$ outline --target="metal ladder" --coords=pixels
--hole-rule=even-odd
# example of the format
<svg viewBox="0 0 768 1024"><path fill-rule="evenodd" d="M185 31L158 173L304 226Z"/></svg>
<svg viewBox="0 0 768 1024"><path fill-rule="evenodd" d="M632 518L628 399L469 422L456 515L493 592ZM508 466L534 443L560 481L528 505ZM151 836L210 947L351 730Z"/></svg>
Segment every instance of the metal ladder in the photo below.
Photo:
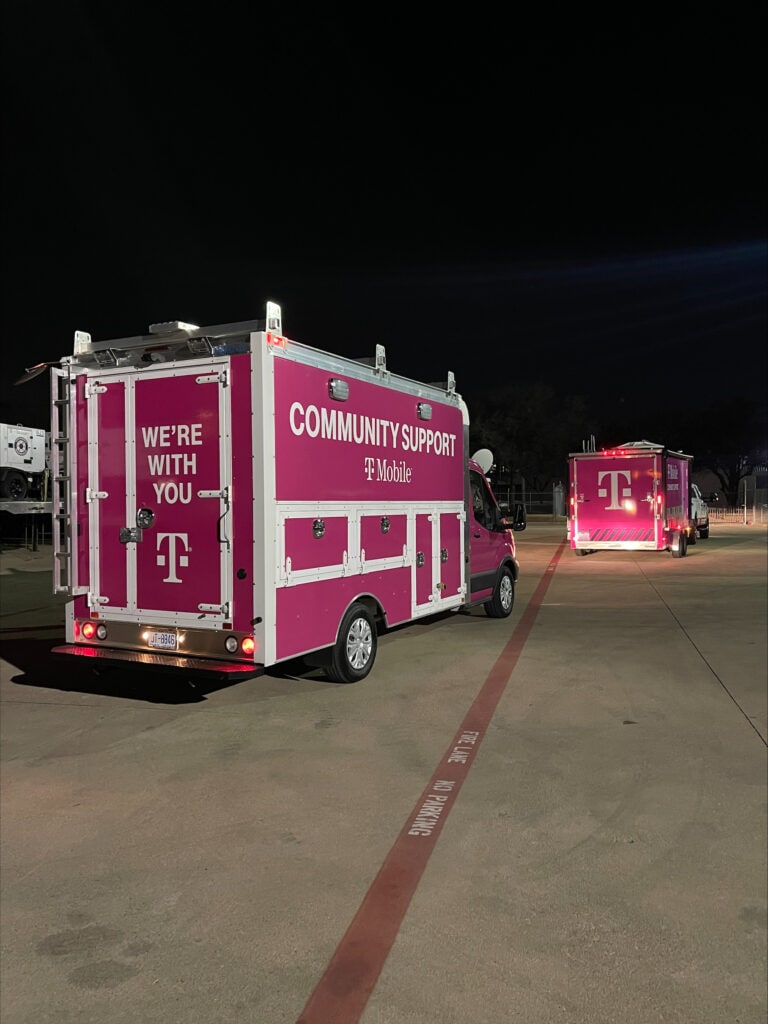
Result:
<svg viewBox="0 0 768 1024"><path fill-rule="evenodd" d="M72 447L70 433L74 422L70 414L73 383L70 366L61 369L51 368L51 400L52 530L54 560L53 571L54 594L74 594L74 583L72 500L72 492L70 472Z"/></svg>

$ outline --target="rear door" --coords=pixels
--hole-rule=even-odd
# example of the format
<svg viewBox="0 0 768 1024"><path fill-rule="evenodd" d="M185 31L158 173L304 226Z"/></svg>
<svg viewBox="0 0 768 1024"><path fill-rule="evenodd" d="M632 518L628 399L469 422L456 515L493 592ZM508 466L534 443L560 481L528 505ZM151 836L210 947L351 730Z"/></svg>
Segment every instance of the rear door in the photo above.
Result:
<svg viewBox="0 0 768 1024"><path fill-rule="evenodd" d="M657 525L657 496L659 492L660 478L656 456L652 455L615 457L608 455L583 459L575 458L573 465L573 495L575 503L574 529L576 542L582 546L614 548L624 547L655 546Z"/></svg>
<svg viewBox="0 0 768 1024"><path fill-rule="evenodd" d="M231 599L230 530L231 470L227 368L225 364L197 365L150 370L135 374L107 374L91 381L89 392L89 485L86 492L89 509L91 606L101 606L102 615L187 625L219 624L228 616Z"/></svg>

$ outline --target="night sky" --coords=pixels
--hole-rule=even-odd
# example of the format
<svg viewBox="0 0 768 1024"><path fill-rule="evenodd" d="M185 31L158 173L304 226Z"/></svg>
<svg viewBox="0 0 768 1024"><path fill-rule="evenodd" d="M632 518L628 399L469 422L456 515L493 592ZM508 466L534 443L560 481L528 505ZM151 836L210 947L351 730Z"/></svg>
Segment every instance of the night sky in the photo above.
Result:
<svg viewBox="0 0 768 1024"><path fill-rule="evenodd" d="M755 62L765 40L757 23L686 25L644 26L628 49L627 24L569 31L475 22L405 25L391 13L353 22L328 9L260 5L247 23L222 10L194 21L162 4L143 17L137 8L83 2L46 7L5 6L3 211L4 263L2 421L48 427L48 377L13 387L28 366L70 354L74 329L88 330L96 340L144 333L151 322L179 319L203 325L261 318L267 298L280 302L287 336L352 357L368 356L384 343L390 370L415 379L438 381L451 369L471 408L499 388L545 382L561 395L583 394L592 408L742 400L766 405L766 293L765 114Z"/></svg>

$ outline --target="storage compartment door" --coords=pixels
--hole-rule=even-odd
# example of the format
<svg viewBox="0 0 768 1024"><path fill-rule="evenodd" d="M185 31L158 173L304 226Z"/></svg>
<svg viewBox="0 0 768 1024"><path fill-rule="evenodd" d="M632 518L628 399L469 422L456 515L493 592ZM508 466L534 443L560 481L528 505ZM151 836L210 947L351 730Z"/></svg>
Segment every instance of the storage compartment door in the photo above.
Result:
<svg viewBox="0 0 768 1024"><path fill-rule="evenodd" d="M440 527L439 554L439 577L440 603L447 607L454 606L461 603L463 587L463 575L462 571L463 559L463 526L460 513L441 513L439 520Z"/></svg>
<svg viewBox="0 0 768 1024"><path fill-rule="evenodd" d="M415 533L416 549L414 562L416 611L422 613L435 609L434 592L434 577L433 554L434 549L433 538L433 516L428 513L418 513L415 517Z"/></svg>

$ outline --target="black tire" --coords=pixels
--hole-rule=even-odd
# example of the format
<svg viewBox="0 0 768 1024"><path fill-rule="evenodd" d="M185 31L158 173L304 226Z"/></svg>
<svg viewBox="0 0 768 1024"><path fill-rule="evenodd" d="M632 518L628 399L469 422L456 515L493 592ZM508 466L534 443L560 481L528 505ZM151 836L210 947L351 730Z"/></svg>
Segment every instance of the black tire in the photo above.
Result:
<svg viewBox="0 0 768 1024"><path fill-rule="evenodd" d="M342 621L336 643L333 648L328 674L333 681L341 683L357 682L368 675L374 663L377 650L377 633L373 617L367 608L361 603L355 603L347 611Z"/></svg>
<svg viewBox="0 0 768 1024"><path fill-rule="evenodd" d="M678 542L676 546L673 545L672 550L673 557L682 558L687 554L687 536L683 530L678 536Z"/></svg>
<svg viewBox="0 0 768 1024"><path fill-rule="evenodd" d="M514 604L514 594L515 586L511 571L508 566L504 566L498 574L492 598L483 605L488 616L494 618L506 618L511 614Z"/></svg>
<svg viewBox="0 0 768 1024"><path fill-rule="evenodd" d="M705 525L699 529L699 535L700 539L708 539L709 535L709 521L708 519Z"/></svg>
<svg viewBox="0 0 768 1024"><path fill-rule="evenodd" d="M0 494L4 498L11 500L22 501L27 497L28 489L27 479L23 474L16 471L9 471L4 478L0 486Z"/></svg>
<svg viewBox="0 0 768 1024"><path fill-rule="evenodd" d="M697 534L696 528L694 526L687 538L688 545L690 546L696 544Z"/></svg>
<svg viewBox="0 0 768 1024"><path fill-rule="evenodd" d="M587 551L586 549L581 548L577 548L574 553L578 556L586 556L588 552Z"/></svg>

